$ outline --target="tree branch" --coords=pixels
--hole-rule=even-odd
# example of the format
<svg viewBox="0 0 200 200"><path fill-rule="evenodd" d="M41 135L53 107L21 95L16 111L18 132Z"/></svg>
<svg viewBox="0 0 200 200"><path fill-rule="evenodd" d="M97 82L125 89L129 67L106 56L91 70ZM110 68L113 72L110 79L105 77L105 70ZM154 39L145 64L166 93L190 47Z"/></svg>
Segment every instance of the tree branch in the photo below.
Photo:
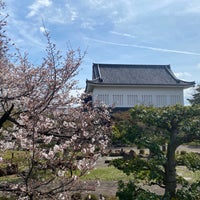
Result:
<svg viewBox="0 0 200 200"><path fill-rule="evenodd" d="M5 112L1 118L0 119L0 129L2 127L4 122L7 120L8 120L9 117L14 107L14 104L12 104L9 110Z"/></svg>

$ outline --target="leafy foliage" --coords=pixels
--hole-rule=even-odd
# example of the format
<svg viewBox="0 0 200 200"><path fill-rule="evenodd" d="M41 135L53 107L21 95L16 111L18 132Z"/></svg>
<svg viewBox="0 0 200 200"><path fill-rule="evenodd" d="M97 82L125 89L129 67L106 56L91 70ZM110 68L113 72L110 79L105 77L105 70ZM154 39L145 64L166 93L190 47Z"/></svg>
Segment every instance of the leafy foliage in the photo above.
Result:
<svg viewBox="0 0 200 200"><path fill-rule="evenodd" d="M200 191L200 182L195 182L197 183L194 183L190 185L186 185L182 188L177 190L176 197L177 199L184 200L189 200L187 199L194 200L200 200L200 195L199 197Z"/></svg>
<svg viewBox="0 0 200 200"><path fill-rule="evenodd" d="M178 155L177 158L177 162L183 165L185 165L188 169L193 171L200 170L200 155L198 153L190 152L192 153L187 153L182 155Z"/></svg>
<svg viewBox="0 0 200 200"><path fill-rule="evenodd" d="M136 157L135 159L131 160L120 159L113 162L114 166L128 174L134 174L135 178L148 184L156 184L165 188L165 197L169 196L169 198L175 198L176 194L177 180L176 167L177 163L175 155L176 150L180 145L200 140L200 122L199 118L200 114L200 108L198 105L190 106L175 105L175 106L164 107L160 108L140 106L136 106L131 109L130 112L132 119L123 120L116 124L115 128L125 136L130 135L131 140L127 139L130 143L134 143L135 145L149 149L149 156ZM199 169L199 155L193 154L187 154L178 159L191 170L195 170ZM167 145L167 151L165 152L161 151L161 146ZM181 182L183 183L187 182L186 180Z"/></svg>
<svg viewBox="0 0 200 200"><path fill-rule="evenodd" d="M124 161L123 159L117 159L113 160L112 164L117 168L120 170L121 170L128 175L133 174L136 180L141 180L145 183L150 184L156 184L156 182L159 186L162 182L163 176L163 169L162 165L160 165L153 159L146 160L148 159L146 159L137 158L133 159Z"/></svg>
<svg viewBox="0 0 200 200"><path fill-rule="evenodd" d="M118 191L115 195L119 197L119 200L145 200L143 199L157 200L161 199L161 197L153 193L147 191L135 185L136 184L132 181L129 181L126 185L124 182L120 181L119 182Z"/></svg>
<svg viewBox="0 0 200 200"><path fill-rule="evenodd" d="M138 133L142 131L142 130L140 127L136 125L135 121L133 120L132 119L130 112L126 111L124 112L118 112L113 114L112 116L113 120L112 135L112 145L123 146L127 146L133 144L134 141L135 143L136 138L140 135L136 133Z"/></svg>

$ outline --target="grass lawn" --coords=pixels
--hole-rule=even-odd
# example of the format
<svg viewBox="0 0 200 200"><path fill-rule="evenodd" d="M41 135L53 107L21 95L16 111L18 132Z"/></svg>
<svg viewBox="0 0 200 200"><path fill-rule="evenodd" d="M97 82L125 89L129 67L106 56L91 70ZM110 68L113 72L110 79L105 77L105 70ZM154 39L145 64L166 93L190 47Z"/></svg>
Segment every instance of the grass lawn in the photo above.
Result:
<svg viewBox="0 0 200 200"><path fill-rule="evenodd" d="M117 181L121 180L125 181L132 180L134 179L133 175L128 176L124 173L113 166L108 166L104 164L100 164L102 165L99 165L82 178L84 180L90 180L111 181ZM19 171L25 168L27 163L27 158L30 156L28 152L24 151L7 151L3 153L1 152L3 155L3 159L8 162L12 160L13 162L18 163L19 167ZM178 175L183 177L190 182L195 182L200 179L200 171L195 172L189 171L186 167L182 166L177 166L177 173ZM10 176L0 177L0 182L5 181L11 182L15 182L20 181L20 178L15 175ZM3 167L4 163L0 164L0 167Z"/></svg>
<svg viewBox="0 0 200 200"><path fill-rule="evenodd" d="M104 166L106 167L100 167L96 168L91 171L85 176L82 178L85 180L91 180L110 181L117 181L121 180L126 181L135 179L134 178L132 175L128 176L126 174L112 166L107 166L109 167ZM188 181L191 182L189 183L195 182L198 180L200 180L200 171L193 172L188 170L185 166L179 166L175 169L177 169L177 174L183 177Z"/></svg>
<svg viewBox="0 0 200 200"><path fill-rule="evenodd" d="M96 168L91 171L85 176L82 178L85 180L95 180L106 181L110 181L129 180L134 177L132 176L127 176L126 174L112 166L107 166L109 167L104 167Z"/></svg>

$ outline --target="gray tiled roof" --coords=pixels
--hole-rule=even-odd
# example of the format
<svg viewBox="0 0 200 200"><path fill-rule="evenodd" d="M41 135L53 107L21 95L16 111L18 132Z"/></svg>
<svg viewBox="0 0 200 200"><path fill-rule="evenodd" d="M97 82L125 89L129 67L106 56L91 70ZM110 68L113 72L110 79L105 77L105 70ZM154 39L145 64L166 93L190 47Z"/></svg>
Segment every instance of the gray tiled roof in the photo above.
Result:
<svg viewBox="0 0 200 200"><path fill-rule="evenodd" d="M191 86L195 84L194 82L189 82L181 80L175 77L175 76L171 70L170 65L136 65L114 64L100 64L94 63L93 65L92 80L87 82L98 84L120 85L166 85L181 86L186 87Z"/></svg>

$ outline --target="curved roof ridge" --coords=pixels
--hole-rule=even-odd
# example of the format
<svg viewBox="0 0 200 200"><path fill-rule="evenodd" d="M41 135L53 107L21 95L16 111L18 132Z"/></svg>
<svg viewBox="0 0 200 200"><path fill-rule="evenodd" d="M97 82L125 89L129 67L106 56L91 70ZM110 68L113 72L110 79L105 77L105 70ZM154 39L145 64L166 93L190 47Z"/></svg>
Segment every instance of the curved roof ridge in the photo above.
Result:
<svg viewBox="0 0 200 200"><path fill-rule="evenodd" d="M167 71L178 83L182 82L183 83L191 83L195 84L195 82L193 81L185 81L178 78L176 76L171 69L172 68L168 68Z"/></svg>

